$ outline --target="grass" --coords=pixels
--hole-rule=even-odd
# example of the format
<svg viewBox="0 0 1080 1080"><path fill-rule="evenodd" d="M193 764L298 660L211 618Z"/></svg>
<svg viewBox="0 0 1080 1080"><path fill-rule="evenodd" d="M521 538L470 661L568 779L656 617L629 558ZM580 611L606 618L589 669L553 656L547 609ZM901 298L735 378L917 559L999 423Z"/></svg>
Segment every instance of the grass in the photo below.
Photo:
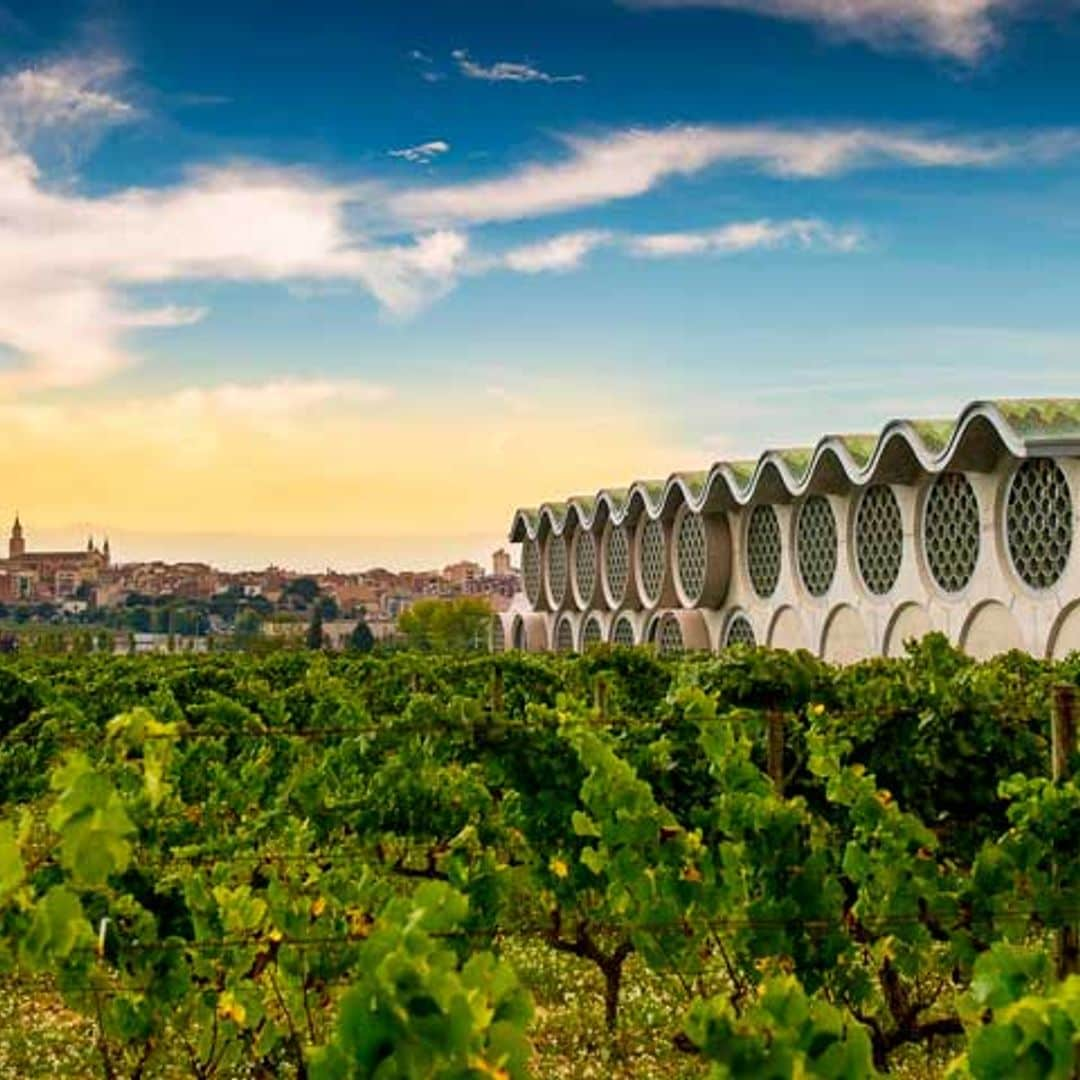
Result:
<svg viewBox="0 0 1080 1080"><path fill-rule="evenodd" d="M652 973L637 956L626 962L618 1033L611 1037L605 1029L602 980L593 964L552 950L538 938L512 938L503 942L503 952L533 995L536 1013L530 1034L536 1051L532 1074L540 1080L697 1080L708 1075L702 1062L673 1044L690 1001L687 988L674 976ZM97 1078L104 1075L96 1048L94 1022L65 1006L58 994L20 983L0 984L0 1080L36 1080L40 1078ZM938 1080L955 1052L955 1046L944 1040L930 1047L912 1048L895 1056L892 1074L910 1080ZM156 1052L145 1075L156 1080L178 1080L191 1075L177 1040L169 1040ZM223 1074L223 1080L235 1080L252 1075L246 1070Z"/></svg>
<svg viewBox="0 0 1080 1080"><path fill-rule="evenodd" d="M91 1020L67 1008L57 994L28 989L18 984L9 984L0 988L0 1077L15 1079L97 1077L100 1073L100 1065L94 1045L94 1025Z"/></svg>

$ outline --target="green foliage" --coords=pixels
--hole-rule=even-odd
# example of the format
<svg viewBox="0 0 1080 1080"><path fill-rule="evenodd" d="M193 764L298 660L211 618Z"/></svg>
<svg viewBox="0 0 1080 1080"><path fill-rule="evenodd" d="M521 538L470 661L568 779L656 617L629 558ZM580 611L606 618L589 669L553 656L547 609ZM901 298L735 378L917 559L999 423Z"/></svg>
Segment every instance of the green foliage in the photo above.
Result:
<svg viewBox="0 0 1080 1080"><path fill-rule="evenodd" d="M533 1010L512 969L488 952L476 952L465 958L443 940L461 925L468 905L462 896L435 882L420 887L411 900L394 900L379 918L359 954L362 975L342 1000L336 1029L331 1042L314 1056L311 1073L314 1080L357 1080L375 1075L413 1080L502 1077L512 1080L526 1076L531 1049L524 1033Z"/></svg>
<svg viewBox="0 0 1080 1080"><path fill-rule="evenodd" d="M323 608L317 605L313 610L305 638L307 648L318 651L324 647L326 640L323 625Z"/></svg>
<svg viewBox="0 0 1080 1080"><path fill-rule="evenodd" d="M953 1062L948 1073L950 1080L998 1080L1002 1078L1043 1078L1047 1080L1072 1080L1080 1066L1080 976L1073 975L1057 985L1051 983L1050 966L1044 952L997 945L978 960L967 1009L969 1036L967 1051Z"/></svg>
<svg viewBox="0 0 1080 1080"><path fill-rule="evenodd" d="M696 1002L687 1021L687 1034L706 1060L712 1063L710 1075L720 1080L794 1080L804 1078L819 1080L857 1080L878 1075L873 1065L870 1039L867 1030L849 1015L819 998L808 997L795 978L780 976L761 984L756 1002L739 1016L724 997Z"/></svg>
<svg viewBox="0 0 1080 1080"><path fill-rule="evenodd" d="M398 628L409 647L424 651L449 652L474 652L486 648L488 628L490 624L491 608L486 598L463 597L452 599L424 599L417 601L398 617Z"/></svg>
<svg viewBox="0 0 1080 1080"><path fill-rule="evenodd" d="M154 1075L165 1047L178 1046L193 1075L516 1077L545 1070L528 1041L529 999L501 950L517 935L593 966L609 1026L618 1026L625 971L643 967L683 988L689 1041L716 1076L863 1076L892 1068L902 1048L948 1038L957 1076L1055 1075L1075 1030L1075 984L1055 982L1048 933L1073 922L1080 898L1080 787L1044 779L1049 687L1077 670L1016 657L975 665L933 639L903 658L837 671L807 656L738 649L720 658L669 659L642 650L596 649L585 658L472 654L462 636L458 651L334 656L319 651L143 657L25 655L0 661L0 887L0 969L46 976L93 1025L107 1074ZM766 731L780 717L787 742L780 781L765 771Z"/></svg>
<svg viewBox="0 0 1080 1080"><path fill-rule="evenodd" d="M370 653L375 646L375 639L370 627L363 617L360 617L349 636L348 647L351 652L362 653Z"/></svg>

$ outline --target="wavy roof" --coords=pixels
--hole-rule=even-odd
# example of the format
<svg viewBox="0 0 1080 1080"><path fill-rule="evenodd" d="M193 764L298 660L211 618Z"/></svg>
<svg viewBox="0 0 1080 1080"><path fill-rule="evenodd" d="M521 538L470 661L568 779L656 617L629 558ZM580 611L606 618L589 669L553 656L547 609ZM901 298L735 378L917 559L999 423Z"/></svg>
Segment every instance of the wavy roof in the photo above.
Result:
<svg viewBox="0 0 1080 1080"><path fill-rule="evenodd" d="M838 493L876 481L911 482L920 472L934 474L952 467L976 470L992 467L1002 452L1018 458L1049 455L1080 456L1080 398L987 400L969 404L955 420L895 420L886 424L879 434L826 435L814 446L765 451L756 461L720 461L704 472L675 473L665 480L638 481L625 488L602 489L593 496L581 496L516 511L510 530L510 540L534 539L543 532L562 533L573 520L588 528L609 517L619 524L645 513L655 518L672 506L687 502L695 510L729 510L758 501L786 502L812 492Z"/></svg>

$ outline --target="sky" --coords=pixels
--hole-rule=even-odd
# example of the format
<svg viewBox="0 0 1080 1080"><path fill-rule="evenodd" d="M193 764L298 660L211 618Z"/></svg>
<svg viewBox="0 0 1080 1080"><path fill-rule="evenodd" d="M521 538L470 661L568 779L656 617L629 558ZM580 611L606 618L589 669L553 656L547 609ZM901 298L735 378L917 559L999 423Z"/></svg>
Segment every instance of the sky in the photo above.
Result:
<svg viewBox="0 0 1080 1080"><path fill-rule="evenodd" d="M893 416L948 416L978 397L1080 395L1080 10L1077 0L606 0L266 2L0 1L0 526L19 511L32 549L109 534L115 559L201 558L223 566L414 567L487 556L503 541L515 508L849 431L874 431Z"/></svg>

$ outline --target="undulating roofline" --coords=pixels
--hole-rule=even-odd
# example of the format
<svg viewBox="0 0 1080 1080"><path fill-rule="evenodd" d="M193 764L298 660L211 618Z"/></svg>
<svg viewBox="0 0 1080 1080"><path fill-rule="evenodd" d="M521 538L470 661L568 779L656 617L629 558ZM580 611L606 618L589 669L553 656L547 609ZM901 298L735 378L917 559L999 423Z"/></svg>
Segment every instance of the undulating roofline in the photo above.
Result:
<svg viewBox="0 0 1080 1080"><path fill-rule="evenodd" d="M515 512L509 535L514 543L550 532L560 534L575 521L586 529L609 516L617 525L645 513L656 519L672 504L688 503L693 511L725 511L760 501L786 502L810 493L839 493L871 483L909 480L918 472L933 474L953 468L984 469L991 466L1002 451L1018 458L1041 456L1080 456L1080 399L1005 399L970 403L955 420L892 420L878 434L826 435L813 447L767 450L755 461L720 461L706 471L674 473L665 481L637 481L627 488L602 489L594 496L579 496Z"/></svg>

